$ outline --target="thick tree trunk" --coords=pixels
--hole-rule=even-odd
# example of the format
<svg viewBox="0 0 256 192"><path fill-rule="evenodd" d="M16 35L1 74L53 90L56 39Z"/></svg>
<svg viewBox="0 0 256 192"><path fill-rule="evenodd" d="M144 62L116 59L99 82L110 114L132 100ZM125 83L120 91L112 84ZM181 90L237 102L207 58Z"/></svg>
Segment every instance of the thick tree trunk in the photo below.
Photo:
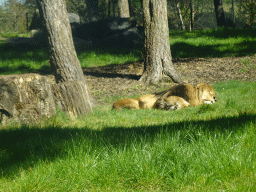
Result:
<svg viewBox="0 0 256 192"><path fill-rule="evenodd" d="M225 25L225 19L223 5L222 0L214 0L215 14L216 14L217 26L220 27L224 27Z"/></svg>
<svg viewBox="0 0 256 192"><path fill-rule="evenodd" d="M128 18L130 17L129 4L128 0L118 0L118 11L119 17L124 18Z"/></svg>
<svg viewBox="0 0 256 192"><path fill-rule="evenodd" d="M140 81L144 81L147 84L157 84L162 77L163 72L168 76L175 82L181 83L182 81L178 73L174 68L172 61L170 46L169 41L169 33L167 15L167 0L143 0L144 27L144 59L144 71Z"/></svg>
<svg viewBox="0 0 256 192"><path fill-rule="evenodd" d="M87 112L92 112L92 98L90 97L88 89L84 79L84 75L79 61L76 54L72 38L71 28L69 22L65 1L63 0L37 0L38 5L41 16L42 15L48 37L50 50L50 63L55 75L57 85L53 86L53 91L55 95L57 102L64 103L70 107L60 107L74 116L84 115ZM80 102L79 106L74 104ZM77 90L76 87L81 87Z"/></svg>

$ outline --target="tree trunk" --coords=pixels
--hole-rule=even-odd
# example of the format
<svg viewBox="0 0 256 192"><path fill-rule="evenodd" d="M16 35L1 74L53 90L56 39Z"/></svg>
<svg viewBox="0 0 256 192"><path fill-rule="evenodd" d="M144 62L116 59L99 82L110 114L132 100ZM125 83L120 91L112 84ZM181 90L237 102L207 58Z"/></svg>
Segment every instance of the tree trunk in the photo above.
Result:
<svg viewBox="0 0 256 192"><path fill-rule="evenodd" d="M128 0L118 0L118 11L119 17L124 18L128 18L130 17L129 4Z"/></svg>
<svg viewBox="0 0 256 192"><path fill-rule="evenodd" d="M181 29L184 30L185 30L185 26L184 25L182 16L181 11L179 5L179 1L176 6L177 6L177 10L180 21Z"/></svg>
<svg viewBox="0 0 256 192"><path fill-rule="evenodd" d="M194 24L193 26L194 20L194 7L193 0L190 0L190 4L191 14L191 19L190 26L190 30L194 30Z"/></svg>
<svg viewBox="0 0 256 192"><path fill-rule="evenodd" d="M232 0L232 21L235 26L235 13L234 0Z"/></svg>
<svg viewBox="0 0 256 192"><path fill-rule="evenodd" d="M113 17L116 17L116 12L117 0L112 0L112 13Z"/></svg>
<svg viewBox="0 0 256 192"><path fill-rule="evenodd" d="M111 16L111 0L108 0L108 18L112 17Z"/></svg>
<svg viewBox="0 0 256 192"><path fill-rule="evenodd" d="M83 115L88 112L92 112L92 99L84 79L84 75L79 61L76 54L72 38L71 28L70 25L66 8L66 4L64 0L37 0L38 5L40 13L42 16L43 21L48 36L50 52L50 63L54 73L57 85L53 86L53 93L57 99L58 106L71 115L76 117L80 115ZM77 105L78 101L81 104Z"/></svg>
<svg viewBox="0 0 256 192"><path fill-rule="evenodd" d="M225 25L225 18L224 13L222 0L214 0L215 14L216 14L217 26L220 27L224 27Z"/></svg>
<svg viewBox="0 0 256 192"><path fill-rule="evenodd" d="M154 83L152 84L157 84L162 77L163 72L168 76L175 82L181 83L182 81L178 73L174 68L172 61L170 46L169 41L169 34L167 14L167 0L143 0L144 27L144 59L144 71L140 81L144 81L147 84Z"/></svg>
<svg viewBox="0 0 256 192"><path fill-rule="evenodd" d="M85 3L86 1L87 11L87 21L89 21L89 22L98 20L98 8L99 0L86 0Z"/></svg>

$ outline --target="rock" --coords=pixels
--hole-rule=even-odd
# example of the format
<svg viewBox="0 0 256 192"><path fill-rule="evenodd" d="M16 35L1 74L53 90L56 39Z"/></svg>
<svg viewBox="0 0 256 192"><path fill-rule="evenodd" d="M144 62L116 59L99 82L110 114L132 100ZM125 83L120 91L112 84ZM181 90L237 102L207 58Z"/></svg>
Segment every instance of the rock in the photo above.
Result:
<svg viewBox="0 0 256 192"><path fill-rule="evenodd" d="M72 13L68 13L69 19L71 24L72 23L80 23L80 19L79 15Z"/></svg>
<svg viewBox="0 0 256 192"><path fill-rule="evenodd" d="M101 19L100 20L80 25L73 34L79 38L86 40L91 39L89 40L95 41L103 39L111 35L113 35L119 33L123 31L131 28L136 27L136 21L132 19L128 18L118 18L117 17L113 18Z"/></svg>
<svg viewBox="0 0 256 192"><path fill-rule="evenodd" d="M31 35L33 35L33 36L28 38L26 37L20 37L8 38L6 42L7 44L13 48L24 50L27 50L42 46L46 46L48 45L47 34L42 30L31 30Z"/></svg>
<svg viewBox="0 0 256 192"><path fill-rule="evenodd" d="M18 122L26 122L37 121L43 117L50 117L56 113L54 100L53 95L51 91L51 86L48 82L45 76L43 76L36 74L24 74L20 75L4 75L0 76L0 123L7 123L8 119L12 119Z"/></svg>
<svg viewBox="0 0 256 192"><path fill-rule="evenodd" d="M130 48L135 47L142 42L143 38L142 34L140 32L137 28L138 27L133 27L135 28L128 29L116 34L111 35L98 42L99 43L94 45L96 46L103 47L113 47L126 48Z"/></svg>
<svg viewBox="0 0 256 192"><path fill-rule="evenodd" d="M77 28L73 35L90 43L91 47L112 47L129 48L134 47L140 43L143 39L143 27L136 27L136 21L132 19L128 18L109 18L107 19L103 19L93 22L83 24Z"/></svg>
<svg viewBox="0 0 256 192"><path fill-rule="evenodd" d="M37 8L35 12L33 15L31 23L29 29L30 30L36 29L37 30L42 30L44 29L42 20L40 16L39 11ZM72 31L76 29L76 28L80 23L80 19L79 15L78 15L74 13L68 13L69 19L71 25Z"/></svg>

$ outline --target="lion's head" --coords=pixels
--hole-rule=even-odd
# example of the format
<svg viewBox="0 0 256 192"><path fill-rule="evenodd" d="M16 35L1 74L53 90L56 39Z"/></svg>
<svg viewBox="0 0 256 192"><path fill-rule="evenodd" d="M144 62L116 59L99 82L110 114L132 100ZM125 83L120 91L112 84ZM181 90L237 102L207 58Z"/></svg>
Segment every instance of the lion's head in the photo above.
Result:
<svg viewBox="0 0 256 192"><path fill-rule="evenodd" d="M201 83L197 85L196 88L198 91L200 103L205 104L211 104L216 102L217 101L216 97L215 92L211 86L204 83Z"/></svg>

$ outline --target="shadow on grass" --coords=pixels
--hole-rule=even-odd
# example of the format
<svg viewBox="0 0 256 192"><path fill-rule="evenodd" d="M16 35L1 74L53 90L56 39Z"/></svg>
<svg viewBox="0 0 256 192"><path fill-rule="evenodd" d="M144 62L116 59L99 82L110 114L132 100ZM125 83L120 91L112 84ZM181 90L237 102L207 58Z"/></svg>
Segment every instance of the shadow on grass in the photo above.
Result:
<svg viewBox="0 0 256 192"><path fill-rule="evenodd" d="M256 37L256 29L234 29L216 28L218 29L206 30L201 30L189 32L187 31L175 31L170 33L170 37L196 38L204 36L224 39L230 37L240 37L244 38L244 42L235 44L231 47L230 44L208 45L203 45L197 46L186 43L180 42L176 43L171 46L172 55L174 59L177 58L204 57L215 57L238 56L243 56L248 55L255 54L256 46L256 42L248 39ZM29 61L35 61L35 63L41 63L49 59L49 56L47 46L26 46L21 45L13 47L4 44L0 44L0 61L8 61L17 60L21 62L22 60ZM106 54L117 56L132 54L140 58L142 57L141 53L143 50L143 45L139 45L138 47L134 48L115 48L111 47L83 48L75 48L78 56L85 53L89 55L93 52L97 55ZM6 66L0 66L0 73L5 74L26 73L35 72L45 74L51 73L51 70L49 66L44 66L40 69L36 69L29 65L18 66L14 67ZM223 51L219 51L218 47L228 47Z"/></svg>
<svg viewBox="0 0 256 192"><path fill-rule="evenodd" d="M41 128L35 127L29 128L25 126L19 129L0 130L0 177L9 177L18 173L20 169L28 169L36 165L40 161L48 160L53 162L55 158L61 158L65 156L67 145L73 145L68 141L74 141L82 137L82 139L88 141L94 145L89 147L94 151L98 148L108 146L112 148L121 149L125 146L131 145L134 140L140 141L142 139L146 140L150 142L161 132L170 133L170 135L181 134L181 139L185 140L185 142L190 142L190 138L188 138L188 130L196 139L199 135L196 132L197 127L200 127L200 131L210 135L221 133L231 134L229 132L243 131L241 128L248 123L256 121L256 113L241 113L239 116L220 118L207 121L189 121L153 126L135 127L131 128L113 127L107 127L99 131L86 128L81 129L69 127L65 128L53 127Z"/></svg>
<svg viewBox="0 0 256 192"><path fill-rule="evenodd" d="M35 64L44 62L49 59L49 54L48 49L44 46L24 46L20 45L15 47L4 44L0 44L0 61L6 61L10 62L14 61L18 66L0 66L0 74L13 74L28 73L32 73L36 72L42 74L52 74L52 70L51 70L50 66L43 66L39 69L35 69L35 67L29 64L26 65L22 64L22 61L27 61L29 62L34 60ZM135 48L115 48L111 47L109 48L105 47L99 48L76 48L77 55L83 54L85 53L89 55L93 52L97 55L106 54L116 56L120 56L132 54L136 56L141 57L142 44Z"/></svg>
<svg viewBox="0 0 256 192"><path fill-rule="evenodd" d="M248 38L255 38L256 36L256 28L246 29L240 29L222 28L214 28L216 29L205 30L187 31L189 30L181 31L170 31L170 36L176 38L181 37L185 39L195 38L202 37L212 37L220 39L223 39L232 37L237 38L237 37Z"/></svg>
<svg viewBox="0 0 256 192"><path fill-rule="evenodd" d="M214 45L196 46L186 43L182 42L176 43L171 46L172 57L175 58L183 58L200 57L204 57L202 58L209 57L216 57L237 56L244 56L248 55L255 54L256 49L255 42L249 41L244 41L243 43L235 44L232 48L227 49L224 51L219 51L218 49L219 47L223 47L226 45L222 44ZM233 47L235 47L240 51L234 51ZM227 48L230 44L226 44Z"/></svg>

